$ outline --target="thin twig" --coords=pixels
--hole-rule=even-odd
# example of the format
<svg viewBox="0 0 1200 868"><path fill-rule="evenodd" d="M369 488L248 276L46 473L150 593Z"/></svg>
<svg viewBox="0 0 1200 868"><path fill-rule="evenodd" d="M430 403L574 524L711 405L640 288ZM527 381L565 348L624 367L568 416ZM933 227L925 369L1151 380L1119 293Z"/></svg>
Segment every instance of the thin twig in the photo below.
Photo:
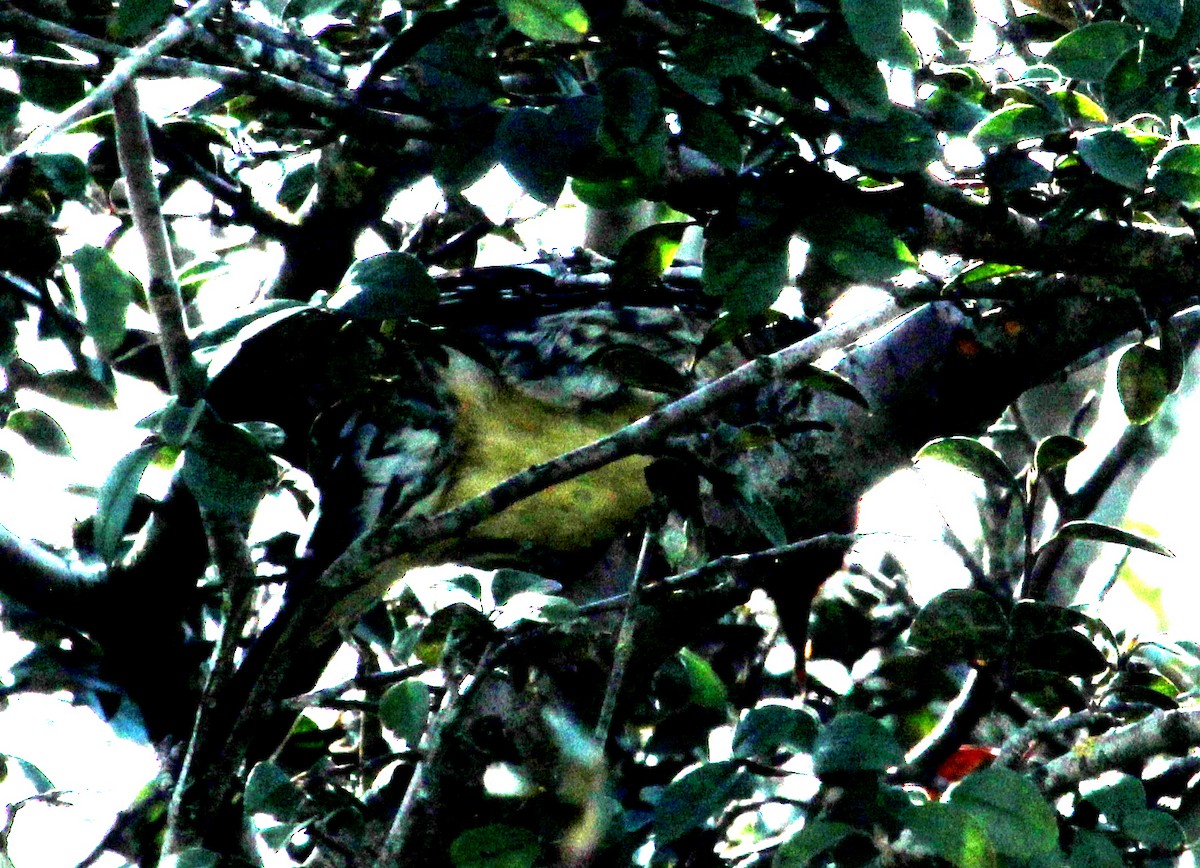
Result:
<svg viewBox="0 0 1200 868"><path fill-rule="evenodd" d="M421 675L429 669L428 664L418 663L398 670L360 675L334 686L317 690L285 700L284 704L297 710L312 707L330 707L329 703L340 700L347 691L358 689L369 689L387 686Z"/></svg>
<svg viewBox="0 0 1200 868"><path fill-rule="evenodd" d="M610 728L626 670L633 653L634 637L637 621L638 593L645 570L651 534L648 528L644 533L636 565L631 578L624 612L615 647L613 660L600 713L594 731L594 737L599 745L607 744Z"/></svg>
<svg viewBox="0 0 1200 868"><path fill-rule="evenodd" d="M121 60L103 82L79 101L55 117L52 122L41 127L32 134L15 150L6 155L0 165L0 176L6 175L14 157L35 150L79 120L93 113L134 79L138 72L153 59L161 55L199 26L227 0L200 0L183 15L173 19L155 36L134 52Z"/></svg>

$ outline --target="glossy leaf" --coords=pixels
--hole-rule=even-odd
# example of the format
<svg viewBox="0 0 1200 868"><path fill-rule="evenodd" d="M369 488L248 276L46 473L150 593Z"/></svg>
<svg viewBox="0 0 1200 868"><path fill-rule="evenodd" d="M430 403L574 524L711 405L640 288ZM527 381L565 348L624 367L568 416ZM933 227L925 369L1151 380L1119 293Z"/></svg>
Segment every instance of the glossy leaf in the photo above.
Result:
<svg viewBox="0 0 1200 868"><path fill-rule="evenodd" d="M555 594L563 589L560 583L529 572L506 568L497 570L492 577L490 587L492 598L496 606L502 606L518 593L529 592L545 594Z"/></svg>
<svg viewBox="0 0 1200 868"><path fill-rule="evenodd" d="M881 774L903 762L903 754L893 735L876 719L861 712L846 712L838 715L819 731L813 751L814 772L819 777L849 773L873 772Z"/></svg>
<svg viewBox="0 0 1200 868"><path fill-rule="evenodd" d="M1137 29L1128 24L1112 21L1103 21L1086 24L1068 33L1053 44L1045 56L1045 62L1059 70L1065 77L1089 81L1100 81L1104 79L1122 54L1137 43Z"/></svg>
<svg viewBox="0 0 1200 868"><path fill-rule="evenodd" d="M1172 39L1179 29L1183 11L1183 0L1121 0L1121 6L1148 29L1153 35L1166 39Z"/></svg>
<svg viewBox="0 0 1200 868"><path fill-rule="evenodd" d="M450 858L455 868L531 868L539 860L540 846L534 833L525 828L502 824L493 824L466 831L457 837L450 846Z"/></svg>
<svg viewBox="0 0 1200 868"><path fill-rule="evenodd" d="M970 138L982 149L1005 146L1032 139L1038 139L1062 129L1062 122L1040 106L1021 104L1011 104L991 114L977 125L970 133Z"/></svg>
<svg viewBox="0 0 1200 868"><path fill-rule="evenodd" d="M869 411L870 405L860 391L848 380L836 373L819 367L813 364L807 364L797 369L792 375L796 382L816 391L828 392L845 399Z"/></svg>
<svg viewBox="0 0 1200 868"><path fill-rule="evenodd" d="M50 371L41 375L28 386L36 391L72 405L94 409L116 409L115 393L111 387L94 379L81 371L73 370Z"/></svg>
<svg viewBox="0 0 1200 868"><path fill-rule="evenodd" d="M557 144L557 128L549 115L536 109L522 108L506 114L497 129L496 140L497 156L501 164L517 183L536 200L548 205L556 204L566 182L567 172L563 154Z"/></svg>
<svg viewBox="0 0 1200 868"><path fill-rule="evenodd" d="M975 438L956 436L934 440L922 447L914 457L914 463L929 459L943 462L964 470L988 483L1015 491L1019 490L1015 477L997 453Z"/></svg>
<svg viewBox="0 0 1200 868"><path fill-rule="evenodd" d="M677 654L683 665L691 690L691 703L705 709L720 710L725 708L728 697L727 688L708 661L688 648L682 648Z"/></svg>
<svg viewBox="0 0 1200 868"><path fill-rule="evenodd" d="M1062 435L1052 435L1038 443L1035 453L1034 465L1038 471L1043 473L1049 470L1064 466L1073 458L1081 453L1086 447L1086 443L1078 438Z"/></svg>
<svg viewBox="0 0 1200 868"><path fill-rule="evenodd" d="M138 492L142 475L153 459L158 450L157 445L144 445L127 454L119 460L110 472L99 492L93 531L95 550L110 565L121 556L125 529Z"/></svg>
<svg viewBox="0 0 1200 868"><path fill-rule="evenodd" d="M903 819L911 831L914 841L933 855L945 860L958 868L990 868L998 863L995 849L988 836L986 827L981 820L955 804L933 801L915 806L903 813Z"/></svg>
<svg viewBox="0 0 1200 868"><path fill-rule="evenodd" d="M1125 351L1118 364L1116 383L1119 397L1128 420L1135 425L1145 424L1154 419L1165 400L1171 393L1171 377L1165 357L1159 349L1143 344L1136 344Z"/></svg>
<svg viewBox="0 0 1200 868"><path fill-rule="evenodd" d="M209 422L198 427L186 446L180 477L202 508L217 515L242 518L250 515L278 476L278 470L273 460L252 435L236 426L225 423Z"/></svg>
<svg viewBox="0 0 1200 868"><path fill-rule="evenodd" d="M101 248L90 246L83 246L71 256L71 262L79 275L81 299L87 315L86 326L88 333L102 353L111 353L121 346L125 338L127 309L131 301L140 290L140 286L135 278L117 264L110 254Z"/></svg>
<svg viewBox="0 0 1200 868"><path fill-rule="evenodd" d="M736 762L722 761L702 765L689 771L669 784L663 792L655 808L655 833L662 841L673 841L693 830L702 827L734 798L753 789L752 782Z"/></svg>
<svg viewBox="0 0 1200 868"><path fill-rule="evenodd" d="M855 44L868 57L889 62L893 66L909 67L912 63L912 53L911 44L902 27L903 0L840 0L840 8Z"/></svg>
<svg viewBox="0 0 1200 868"><path fill-rule="evenodd" d="M817 724L813 716L803 709L781 704L766 704L748 711L737 726L733 740L733 754L739 758L758 758L769 760L776 751L804 752L810 750L815 741L818 730Z"/></svg>
<svg viewBox="0 0 1200 868"><path fill-rule="evenodd" d="M1002 653L1008 630L1007 617L996 601L983 592L970 589L951 589L937 595L919 611L910 629L909 644L942 660L955 661L990 660Z"/></svg>
<svg viewBox="0 0 1200 868"><path fill-rule="evenodd" d="M1078 145L1079 155L1086 165L1102 177L1130 190L1140 191L1145 188L1150 161L1142 149L1124 133L1114 130L1102 130L1094 134L1081 138Z"/></svg>
<svg viewBox="0 0 1200 868"><path fill-rule="evenodd" d="M329 307L356 318L365 319L402 319L408 317L418 318L437 304L439 296L437 287L424 265L413 255L402 252L388 252L357 261L346 274L339 289L329 300Z"/></svg>
<svg viewBox="0 0 1200 868"><path fill-rule="evenodd" d="M884 121L854 120L844 130L844 143L838 153L838 158L848 164L875 171L893 174L901 174L921 171L941 156L941 149L936 132L926 120L910 110L896 109Z"/></svg>
<svg viewBox="0 0 1200 868"><path fill-rule="evenodd" d="M1060 527L1054 536L1055 539L1084 539L1127 546L1167 557L1175 557L1171 550L1153 540L1133 532L1109 525L1090 521L1080 520L1068 522Z"/></svg>
<svg viewBox="0 0 1200 868"><path fill-rule="evenodd" d="M244 796L244 805L246 814L265 813L282 820L294 819L305 800L304 794L285 771L273 762L260 762L252 769L247 781Z"/></svg>
<svg viewBox="0 0 1200 868"><path fill-rule="evenodd" d="M948 793L946 801L969 813L982 823L992 844L999 854L1025 859L1058 851L1058 827L1055 813L1028 778L1006 768L992 767L968 776Z"/></svg>
<svg viewBox="0 0 1200 868"><path fill-rule="evenodd" d="M587 35L590 25L586 11L578 0L500 0L500 8L504 11L513 27L531 39L552 42L579 43Z"/></svg>
<svg viewBox="0 0 1200 868"><path fill-rule="evenodd" d="M424 731L430 708L430 689L424 682L414 678L409 678L388 688L381 697L379 711L381 722L398 736L406 741L410 747L416 747Z"/></svg>
<svg viewBox="0 0 1200 868"><path fill-rule="evenodd" d="M1188 204L1200 203L1200 143L1192 142L1179 142L1160 152L1154 160L1151 177L1156 192L1162 196Z"/></svg>
<svg viewBox="0 0 1200 868"><path fill-rule="evenodd" d="M174 7L174 0L121 0L109 23L109 36L115 39L125 41L139 40L160 24L164 22Z"/></svg>
<svg viewBox="0 0 1200 868"><path fill-rule="evenodd" d="M752 227L734 231L730 234L707 238L702 276L706 291L723 299L725 308L734 316L745 320L763 313L776 301L789 277L788 264L788 237L783 233Z"/></svg>
<svg viewBox="0 0 1200 868"><path fill-rule="evenodd" d="M781 846L772 864L773 868L807 868L817 858L850 837L867 837L865 832L849 824L818 819L814 819L805 823L804 827Z"/></svg>
<svg viewBox="0 0 1200 868"><path fill-rule="evenodd" d="M72 452L69 441L64 431L52 417L43 411L34 409L19 409L9 415L6 427L18 435L33 447L46 454L58 456L70 456Z"/></svg>

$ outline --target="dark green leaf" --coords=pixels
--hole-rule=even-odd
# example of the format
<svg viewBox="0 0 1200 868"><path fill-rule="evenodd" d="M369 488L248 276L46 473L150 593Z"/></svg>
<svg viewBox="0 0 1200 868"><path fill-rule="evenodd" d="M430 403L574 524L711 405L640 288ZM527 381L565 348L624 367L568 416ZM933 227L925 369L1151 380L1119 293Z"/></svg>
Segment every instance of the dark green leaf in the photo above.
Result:
<svg viewBox="0 0 1200 868"><path fill-rule="evenodd" d="M867 838L866 833L848 824L816 819L806 822L802 829L781 846L772 864L773 868L809 868L813 860L832 849L844 840L851 837Z"/></svg>
<svg viewBox="0 0 1200 868"><path fill-rule="evenodd" d="M970 589L951 589L937 595L920 610L910 630L909 644L934 655L939 659L955 661L990 660L1002 653L1008 630L1007 617L996 601L983 592Z"/></svg>
<svg viewBox="0 0 1200 868"><path fill-rule="evenodd" d="M988 483L1017 492L1019 488L1015 477L997 453L975 438L957 436L933 440L924 446L914 458L914 463L926 459L937 460L965 470Z"/></svg>
<svg viewBox="0 0 1200 868"><path fill-rule="evenodd" d="M587 14L579 0L500 0L499 6L504 11L513 27L532 39L553 42L578 43L587 35L590 25Z"/></svg>
<svg viewBox="0 0 1200 868"><path fill-rule="evenodd" d="M6 451L0 449L0 476L8 478L13 478L15 470L15 463L11 455Z"/></svg>
<svg viewBox="0 0 1200 868"><path fill-rule="evenodd" d="M756 21L749 19L723 19L703 25L690 35L685 47L680 53L678 61L692 73L703 78L717 80L731 76L750 74L766 56L768 51L767 35Z"/></svg>
<svg viewBox="0 0 1200 868"><path fill-rule="evenodd" d="M707 821L727 806L730 801L753 789L753 783L736 762L724 761L702 765L687 772L666 787L655 807L655 833L659 840L666 842L674 841L692 830L703 827Z"/></svg>
<svg viewBox="0 0 1200 868"><path fill-rule="evenodd" d="M20 68L18 75L20 96L35 105L53 112L61 112L83 99L86 94L85 80L82 72L77 73L69 70L30 66ZM75 56L55 44L36 37L23 35L15 40L16 52L63 60L76 60Z"/></svg>
<svg viewBox="0 0 1200 868"><path fill-rule="evenodd" d="M253 436L235 425L217 422L198 426L186 446L180 477L203 509L214 514L242 518L251 515L261 499L278 478L278 470L273 460Z"/></svg>
<svg viewBox="0 0 1200 868"><path fill-rule="evenodd" d="M788 541L786 530L774 506L758 492L748 489L737 491L737 505L744 515L750 520L768 542L774 546L786 545Z"/></svg>
<svg viewBox="0 0 1200 868"><path fill-rule="evenodd" d="M108 31L111 38L121 41L135 41L141 39L166 20L174 6L173 0L121 0L109 23Z"/></svg>
<svg viewBox="0 0 1200 868"><path fill-rule="evenodd" d="M439 187L445 192L459 192L482 178L496 163L498 159L494 143L501 116L497 111L487 111L474 114L451 130L448 141L440 142L434 156L433 176Z"/></svg>
<svg viewBox="0 0 1200 868"><path fill-rule="evenodd" d="M199 259L190 263L179 272L178 281L185 303L196 297L200 288L213 279L227 275L230 269L227 263L219 259Z"/></svg>
<svg viewBox="0 0 1200 868"><path fill-rule="evenodd" d="M1166 359L1159 349L1143 344L1136 344L1125 351L1118 364L1116 383L1119 397L1129 422L1137 425L1145 424L1154 419L1162 405L1171 392L1170 383L1171 378Z"/></svg>
<svg viewBox="0 0 1200 868"><path fill-rule="evenodd" d="M35 448L49 455L71 456L71 447L65 433L53 418L41 410L19 409L9 415L6 426Z"/></svg>
<svg viewBox="0 0 1200 868"><path fill-rule="evenodd" d="M769 761L776 751L803 752L811 750L818 731L817 724L813 716L805 710L781 704L768 704L749 710L737 726L733 741L733 755L744 759L757 758Z"/></svg>
<svg viewBox="0 0 1200 868"><path fill-rule="evenodd" d="M496 147L498 160L518 184L535 199L547 205L555 205L567 179L566 156L558 145L558 130L549 115L535 109L523 108L506 113L497 130Z"/></svg>
<svg viewBox="0 0 1200 868"><path fill-rule="evenodd" d="M169 855L160 863L163 868L217 868L220 864L220 854L198 847L188 847L178 853Z"/></svg>
<svg viewBox="0 0 1200 868"><path fill-rule="evenodd" d="M1127 816L1146 810L1147 804L1147 796L1144 786L1138 778L1125 773L1109 772L1098 778L1083 782L1080 786L1080 794L1090 803L1113 825L1120 827Z"/></svg>
<svg viewBox="0 0 1200 868"><path fill-rule="evenodd" d="M1145 809L1127 815L1121 824L1121 830L1129 837L1143 846L1152 849L1178 852L1184 847L1186 838L1183 828L1169 813L1159 809Z"/></svg>
<svg viewBox="0 0 1200 868"><path fill-rule="evenodd" d="M38 377L29 387L41 393L73 405L93 409L116 409L115 393L112 388L77 370L50 371Z"/></svg>
<svg viewBox="0 0 1200 868"><path fill-rule="evenodd" d="M644 70L634 67L617 69L604 76L601 82L601 93L605 115L605 128L625 145L641 143L663 124L663 113L660 105L658 88L652 76Z"/></svg>
<svg viewBox="0 0 1200 868"><path fill-rule="evenodd" d="M1074 833L1074 841L1070 851L1068 862L1069 868L1124 868L1125 864L1120 851L1107 836L1085 829L1075 828Z"/></svg>
<svg viewBox="0 0 1200 868"><path fill-rule="evenodd" d="M970 132L970 138L982 149L1004 146L1031 139L1039 139L1051 133L1060 131L1064 126L1062 122L1041 106L1022 104L1011 104L989 115Z"/></svg>
<svg viewBox="0 0 1200 868"><path fill-rule="evenodd" d="M1066 34L1051 46L1045 57L1045 62L1059 70L1064 77L1091 81L1101 81L1106 77L1120 56L1138 42L1137 29L1128 24L1112 21L1103 21L1086 24Z"/></svg>
<svg viewBox="0 0 1200 868"><path fill-rule="evenodd" d="M494 62L483 53L481 43L477 36L460 29L448 31L419 50L413 60L414 73L420 83L421 94L433 107L456 112L464 112L484 108L501 94L502 89Z"/></svg>
<svg viewBox="0 0 1200 868"><path fill-rule="evenodd" d="M1200 142L1178 142L1159 152L1154 161L1151 179L1156 192L1165 197L1187 204L1200 203Z"/></svg>
<svg viewBox="0 0 1200 868"><path fill-rule="evenodd" d="M1089 678L1108 669L1108 662L1104 655L1087 636L1072 630L1062 630L1037 636L1021 649L1016 665L1020 666L1023 661L1034 668L1066 675Z"/></svg>
<svg viewBox="0 0 1200 868"><path fill-rule="evenodd" d="M381 722L414 749L417 746L424 731L430 708L430 688L419 679L411 678L390 686L381 697L379 710Z"/></svg>
<svg viewBox="0 0 1200 868"><path fill-rule="evenodd" d="M894 66L913 67L914 50L909 39L902 26L903 0L840 0L840 7L855 43L867 57L885 61Z"/></svg>
<svg viewBox="0 0 1200 868"><path fill-rule="evenodd" d="M339 289L329 300L329 307L359 319L402 319L408 317L418 318L436 306L439 298L438 288L425 267L415 256L402 252L388 252L357 261L346 274Z"/></svg>
<svg viewBox="0 0 1200 868"><path fill-rule="evenodd" d="M36 169L49 184L52 190L64 199L81 200L86 196L90 179L90 174L84 161L73 154L59 153L40 153L33 156L33 162Z"/></svg>
<svg viewBox="0 0 1200 868"><path fill-rule="evenodd" d="M776 301L789 277L788 264L788 236L783 233L753 227L735 230L729 234L707 239L703 267L703 280L706 291L723 299L725 308L734 316L744 321L763 313Z"/></svg>
<svg viewBox="0 0 1200 868"><path fill-rule="evenodd" d="M495 606L502 606L518 593L528 592L544 594L555 594L563 588L560 583L535 574L513 569L501 569L496 571L491 580L491 593Z"/></svg>
<svg viewBox="0 0 1200 868"><path fill-rule="evenodd" d="M1050 470L1064 466L1073 458L1081 453L1086 447L1085 442L1077 438L1065 435L1053 435L1040 441L1035 450L1034 467L1038 473L1044 473Z"/></svg>
<svg viewBox="0 0 1200 868"><path fill-rule="evenodd" d="M8 755L9 759L14 760L22 773L40 795L55 789L53 782L48 777L38 766L22 758Z"/></svg>
<svg viewBox="0 0 1200 868"><path fill-rule="evenodd" d="M794 371L793 376L796 382L816 391L828 392L852 402L869 411L870 407L866 399L858 389L849 381L837 374L812 364L807 364Z"/></svg>
<svg viewBox="0 0 1200 868"><path fill-rule="evenodd" d="M157 445L143 445L120 459L109 474L99 492L93 531L95 550L110 565L122 554L122 544L128 519L137 495L143 473L158 451Z"/></svg>
<svg viewBox="0 0 1200 868"><path fill-rule="evenodd" d="M304 794L284 770L272 762L260 762L254 766L248 778L244 795L244 809L247 814L265 813L284 821L295 819L305 800Z"/></svg>
<svg viewBox="0 0 1200 868"><path fill-rule="evenodd" d="M672 364L644 347L628 344L618 344L604 347L583 359L584 367L602 370L622 385L675 396L684 394L692 388L693 382Z"/></svg>
<svg viewBox="0 0 1200 868"><path fill-rule="evenodd" d="M494 824L465 831L453 841L450 847L450 857L455 868L531 868L539 860L540 848L536 835L525 828L501 824Z"/></svg>
<svg viewBox="0 0 1200 868"><path fill-rule="evenodd" d="M1024 859L1058 851L1058 827L1055 813L1028 778L1009 769L994 766L967 776L948 793L946 801L966 811L981 822L997 852L1003 855Z"/></svg>
<svg viewBox="0 0 1200 868"><path fill-rule="evenodd" d="M871 283L887 281L916 266L917 259L881 216L845 207L832 206L800 219L800 231L820 252L821 258L840 274L853 280Z"/></svg>
<svg viewBox="0 0 1200 868"><path fill-rule="evenodd" d="M843 40L819 42L814 48L813 75L834 100L840 103L855 117L873 120L883 120L889 115L893 107L888 94L886 83L876 62L859 50L855 45Z"/></svg>
<svg viewBox="0 0 1200 868"><path fill-rule="evenodd" d="M863 119L851 121L844 130L844 142L838 153L838 159L845 163L874 171L892 174L901 174L922 171L941 156L941 147L935 130L926 120L911 110L896 108L885 120L877 121Z"/></svg>
<svg viewBox="0 0 1200 868"><path fill-rule="evenodd" d="M299 167L286 175L276 195L276 201L281 205L291 211L298 211L316 185L317 177L317 167L315 163L310 163Z"/></svg>
<svg viewBox="0 0 1200 868"><path fill-rule="evenodd" d="M933 801L916 805L903 813L902 818L912 833L914 841L924 849L960 868L982 868L996 864L996 854L985 827L979 819L954 804Z"/></svg>
<svg viewBox="0 0 1200 868"><path fill-rule="evenodd" d="M137 280L118 265L109 253L101 248L86 245L72 254L71 261L79 275L81 299L87 315L86 326L88 333L102 353L112 353L123 344L126 331L126 316L129 304L141 287Z"/></svg>
<svg viewBox="0 0 1200 868"><path fill-rule="evenodd" d="M1123 545L1168 557L1175 557L1171 550L1152 540L1130 531L1100 523L1080 520L1068 522L1058 529L1053 538L1074 539L1086 539Z"/></svg>
<svg viewBox="0 0 1200 868"><path fill-rule="evenodd" d="M841 713L818 732L813 754L814 772L819 777L849 773L872 772L881 774L903 762L903 754L893 735L876 719L860 712Z"/></svg>
<svg viewBox="0 0 1200 868"><path fill-rule="evenodd" d="M1183 0L1121 0L1121 4L1132 16L1143 24L1151 33L1164 39L1170 39L1175 36L1179 28L1183 10Z"/></svg>
<svg viewBox="0 0 1200 868"><path fill-rule="evenodd" d="M688 145L711 159L723 168L735 172L741 167L744 147L744 143L732 124L719 112L706 106L700 105L681 113L680 121L683 133L683 139Z"/></svg>
<svg viewBox="0 0 1200 868"><path fill-rule="evenodd" d="M1140 192L1145 188L1150 161L1144 151L1124 133L1112 129L1099 131L1080 140L1078 146L1079 155L1086 165L1102 177L1128 189Z"/></svg>

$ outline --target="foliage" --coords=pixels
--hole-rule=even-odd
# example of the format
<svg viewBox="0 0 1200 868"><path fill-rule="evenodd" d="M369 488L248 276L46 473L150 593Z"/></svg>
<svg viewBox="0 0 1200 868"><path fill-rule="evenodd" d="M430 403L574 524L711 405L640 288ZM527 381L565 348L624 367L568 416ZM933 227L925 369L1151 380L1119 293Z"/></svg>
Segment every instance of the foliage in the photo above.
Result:
<svg viewBox="0 0 1200 868"><path fill-rule="evenodd" d="M0 413L8 430L49 455L65 455L90 432L66 430L31 394L118 413L131 376L162 390L141 445L116 461L68 551L0 532L4 627L33 642L5 693L64 691L160 746L163 772L96 847L139 865L262 865L262 850L310 865L875 865L1142 865L1185 853L1198 833L1194 709L1200 647L1131 635L1099 619L1080 589L1098 543L1172 556L1166 545L1095 514L1123 471L1145 465L1197 339L1199 145L1200 0L1038 0L1040 14L955 0L538 0L389 2L155 3L13 2L0 11L4 158L0 188ZM947 538L970 579L917 605L901 561L854 550L855 504L869 487L913 459L959 467L977 481L978 539ZM1111 356L1129 431L1088 480L1069 489L1066 471L1085 448L1090 404L1064 396L1053 413L1022 410L1029 387ZM589 250L541 251L482 194L499 168L552 214L586 207ZM138 80L207 79L212 91L168 116L138 107ZM265 247L283 263L253 302L228 296ZM401 222L391 206L431 178L443 201L417 222ZM315 689L339 645L358 662L348 681ZM405 567L444 561L491 567L417 579ZM35 782L38 799L57 798L49 780L25 759L0 757ZM881 290L873 310L853 310L844 293L863 283ZM284 512L298 518L266 539L252 519ZM64 350L59 370L38 371L39 342ZM206 205L183 218L173 209L199 187ZM152 471L171 475L166 495L147 495Z"/></svg>

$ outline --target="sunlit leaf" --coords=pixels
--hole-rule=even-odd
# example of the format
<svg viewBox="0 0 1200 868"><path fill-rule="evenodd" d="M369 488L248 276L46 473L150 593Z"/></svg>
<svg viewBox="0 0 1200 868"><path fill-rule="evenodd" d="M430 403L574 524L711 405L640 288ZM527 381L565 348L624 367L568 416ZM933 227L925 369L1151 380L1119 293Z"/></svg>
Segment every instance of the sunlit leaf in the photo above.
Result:
<svg viewBox="0 0 1200 868"><path fill-rule="evenodd" d="M1045 57L1045 62L1059 70L1065 77L1091 81L1103 80L1123 52L1136 44L1138 37L1137 29L1128 24L1112 21L1089 23L1069 32L1051 46Z"/></svg>
<svg viewBox="0 0 1200 868"><path fill-rule="evenodd" d="M49 455L70 456L72 452L69 441L64 431L52 417L43 411L34 409L19 409L9 415L6 426L35 448Z"/></svg>
<svg viewBox="0 0 1200 868"><path fill-rule="evenodd" d="M1084 539L1127 546L1167 557L1175 557L1171 550L1149 538L1124 529L1092 521L1080 520L1068 522L1057 530L1054 539Z"/></svg>
<svg viewBox="0 0 1200 868"><path fill-rule="evenodd" d="M532 39L544 41L574 43L580 42L587 35L590 25L586 11L578 0L500 0L499 6L504 11L513 27Z"/></svg>
<svg viewBox="0 0 1200 868"><path fill-rule="evenodd" d="M430 708L430 689L424 682L414 678L409 678L388 688L381 697L379 710L380 718L384 724L412 747L417 745L424 731Z"/></svg>
<svg viewBox="0 0 1200 868"><path fill-rule="evenodd" d="M153 459L158 450L157 445L144 445L127 454L118 461L109 474L99 492L93 532L95 550L108 563L112 563L122 554L121 545L124 538L126 525L138 492L142 475Z"/></svg>

